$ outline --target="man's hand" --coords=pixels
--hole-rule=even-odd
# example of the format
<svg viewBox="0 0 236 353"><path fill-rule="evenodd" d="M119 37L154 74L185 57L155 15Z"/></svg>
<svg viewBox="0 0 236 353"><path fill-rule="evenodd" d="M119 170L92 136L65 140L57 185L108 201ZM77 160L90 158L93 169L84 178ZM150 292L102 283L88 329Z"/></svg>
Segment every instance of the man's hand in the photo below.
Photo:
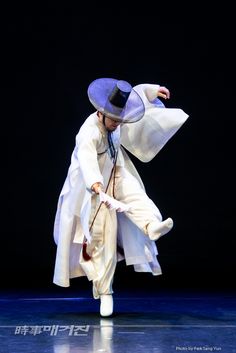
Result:
<svg viewBox="0 0 236 353"><path fill-rule="evenodd" d="M101 192L100 195L100 201L105 204L107 208L111 210L114 209L118 212L121 212L128 211L132 208L127 204L124 204L124 203L115 199L107 194L103 192Z"/></svg>
<svg viewBox="0 0 236 353"><path fill-rule="evenodd" d="M91 190L95 192L97 194L99 194L102 190L102 184L99 182L97 182L93 184L91 188Z"/></svg>
<svg viewBox="0 0 236 353"><path fill-rule="evenodd" d="M162 86L160 86L158 91L157 96L161 97L165 99L169 99L170 97L170 92L166 87Z"/></svg>

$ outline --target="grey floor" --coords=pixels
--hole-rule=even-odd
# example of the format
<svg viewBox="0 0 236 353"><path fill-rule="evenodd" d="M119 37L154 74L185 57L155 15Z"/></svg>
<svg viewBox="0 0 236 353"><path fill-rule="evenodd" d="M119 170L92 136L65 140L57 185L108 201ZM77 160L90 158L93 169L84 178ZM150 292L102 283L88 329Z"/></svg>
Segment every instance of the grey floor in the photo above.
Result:
<svg viewBox="0 0 236 353"><path fill-rule="evenodd" d="M118 353L145 352L149 353L194 352L236 352L236 297L235 293L199 292L174 292L170 290L156 294L150 293L137 294L124 292L114 296L114 315L110 318L101 318L99 314L99 302L86 293L79 296L61 297L52 293L29 293L5 292L0 297L0 353L28 353L41 352L68 353L103 352Z"/></svg>

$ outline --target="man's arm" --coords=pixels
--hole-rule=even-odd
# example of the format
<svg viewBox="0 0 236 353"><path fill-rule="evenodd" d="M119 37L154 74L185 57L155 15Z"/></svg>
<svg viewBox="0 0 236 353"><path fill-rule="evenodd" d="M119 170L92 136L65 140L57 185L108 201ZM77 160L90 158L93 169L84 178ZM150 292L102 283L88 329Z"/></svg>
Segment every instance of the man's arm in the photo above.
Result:
<svg viewBox="0 0 236 353"><path fill-rule="evenodd" d="M98 193L98 187L102 188L103 182L103 177L100 170L97 157L97 147L99 140L99 130L98 132L95 126L94 129L90 134L90 131L82 131L78 137L77 144L78 148L77 151L77 155L79 162L81 172L83 176L84 181L86 185L87 189Z"/></svg>

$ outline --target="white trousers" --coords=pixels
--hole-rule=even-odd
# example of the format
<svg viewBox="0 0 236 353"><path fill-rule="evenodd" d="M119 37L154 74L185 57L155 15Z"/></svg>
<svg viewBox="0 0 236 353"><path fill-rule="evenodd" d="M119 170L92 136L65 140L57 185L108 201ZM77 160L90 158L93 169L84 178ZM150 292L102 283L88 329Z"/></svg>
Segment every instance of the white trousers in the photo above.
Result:
<svg viewBox="0 0 236 353"><path fill-rule="evenodd" d="M112 286L117 260L117 224L116 211L110 210L102 203L97 214L96 213L99 206L98 201L99 197L95 194L92 198L92 210L90 220L92 241L87 247L88 254L91 255L91 260L95 269L97 276L93 283L93 295L95 299L99 298L101 294L113 294ZM123 203L128 204L132 207L132 211L125 212L126 216L145 234L147 234L147 226L151 221L162 220L162 216L158 208L148 196L135 177L124 168L120 167L116 167L115 173L109 185L107 193Z"/></svg>

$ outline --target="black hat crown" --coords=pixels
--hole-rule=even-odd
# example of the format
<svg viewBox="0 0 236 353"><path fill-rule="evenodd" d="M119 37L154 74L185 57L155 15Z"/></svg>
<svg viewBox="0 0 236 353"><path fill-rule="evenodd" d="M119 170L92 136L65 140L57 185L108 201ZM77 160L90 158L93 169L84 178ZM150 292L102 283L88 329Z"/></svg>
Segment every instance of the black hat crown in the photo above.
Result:
<svg viewBox="0 0 236 353"><path fill-rule="evenodd" d="M132 89L131 85L127 82L125 81L119 80L116 84L114 88L108 98L110 102L111 103L115 106L119 108L124 108L129 96Z"/></svg>

